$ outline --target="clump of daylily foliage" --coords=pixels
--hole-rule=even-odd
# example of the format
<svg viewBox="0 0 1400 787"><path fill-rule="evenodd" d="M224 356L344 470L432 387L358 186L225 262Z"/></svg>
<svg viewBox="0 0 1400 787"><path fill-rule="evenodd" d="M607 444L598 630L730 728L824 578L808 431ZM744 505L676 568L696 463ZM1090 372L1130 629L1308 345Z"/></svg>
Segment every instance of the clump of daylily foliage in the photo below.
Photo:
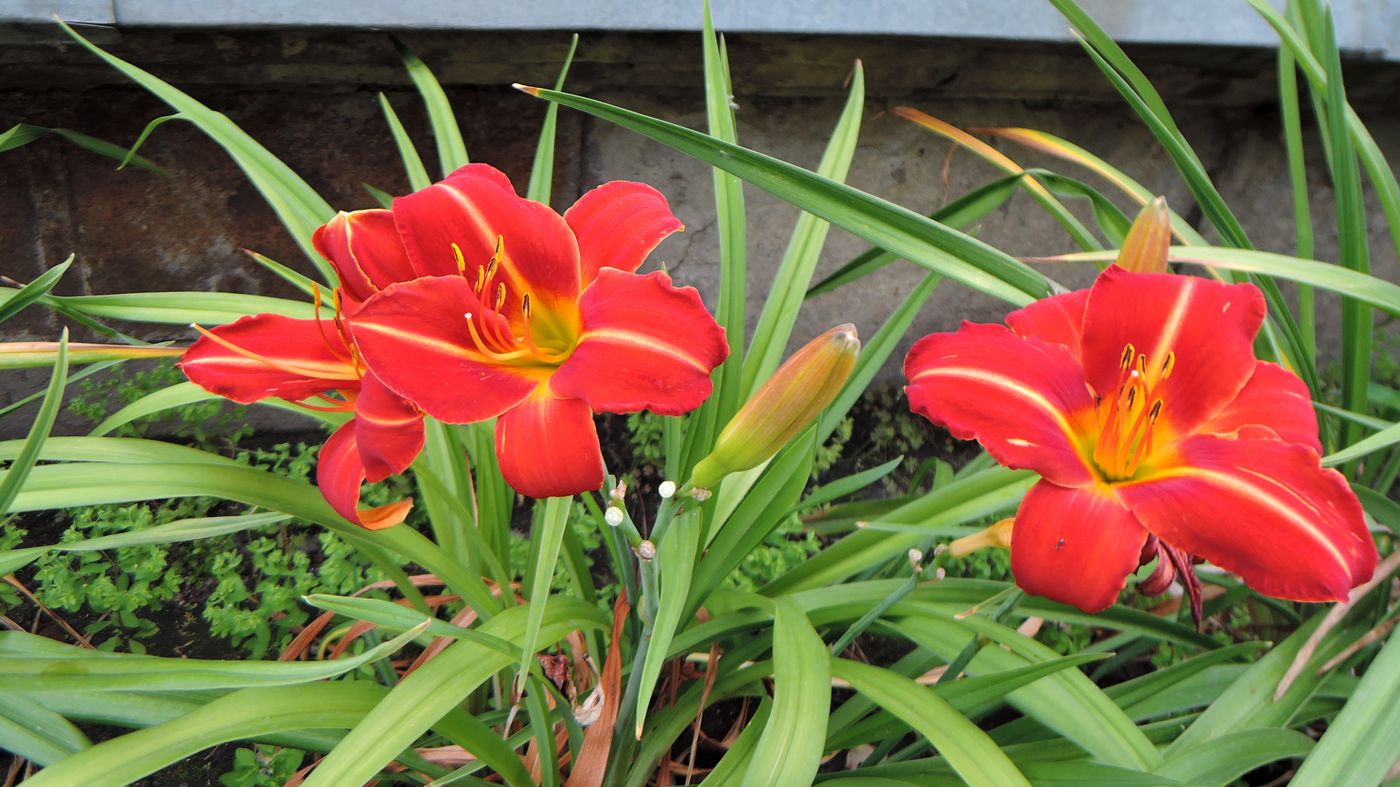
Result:
<svg viewBox="0 0 1400 787"><path fill-rule="evenodd" d="M4 365L52 367L27 439L1 443L0 509L9 514L180 497L220 498L228 509L128 532L0 551L15 588L40 556L251 533L296 518L336 534L384 578L348 593L303 596L307 619L275 662L100 654L53 610L35 609L73 642L52 641L8 619L0 644L0 743L33 785L128 784L220 744L242 743L234 777L327 787L368 783L553 785L1070 784L1378 784L1400 769L1400 648L1394 489L1400 458L1400 393L1371 372L1375 311L1400 316L1400 287L1369 274L1361 166L1400 247L1400 185L1345 98L1329 12L1310 0L1257 8L1285 43L1278 62L1289 157L1303 173L1297 73L1305 75L1326 134L1343 263L1313 260L1307 181L1294 182L1297 255L1256 251L1144 75L1071 0L1052 0L1082 35L1081 43L1166 148L1223 245L1212 245L1151 191L1077 145L1028 129L985 130L1094 172L1115 199L1053 171L1026 169L982 140L911 107L894 112L995 164L1004 176L924 216L846 186L866 98L859 62L825 155L812 171L738 146L726 53L704 13L707 134L563 91L572 45L554 89L516 86L549 102L532 173L523 189L490 165L472 161L440 87L420 59L397 44L428 108L441 172L430 176L387 97L380 97L411 188L397 197L372 188L378 207L338 211L227 118L68 30L80 44L155 93L231 153L307 255L302 265L251 257L301 292L297 299L226 293L134 293L67 298L50 293L72 260L0 299L0 319L38 305L109 341L0 344ZM559 212L551 208L555 115L562 105L624 127L714 166L720 283L703 296L656 265L680 224L663 194L645 183L608 181ZM982 451L957 468L943 456L920 457L908 488L887 493L904 458L816 480L817 458L943 282L1002 299L1011 309L1003 324L970 324L915 340L903 361L908 408ZM219 398L292 412L329 432L311 483L175 441L105 436L131 420ZM187 379L127 404L86 436L49 436L70 379L71 366L177 355ZM927 271L863 344L851 323L806 338L796 328L803 303L902 259ZM803 210L755 325L747 322L745 181ZM959 232L1023 189L1064 228L1077 253L1023 261ZM660 481L608 464L594 415L648 412L661 419ZM731 581L765 539L810 525L822 548L750 592ZM1333 392L1319 370L1317 288L1341 296L1342 375ZM830 225L869 241L872 249L814 284ZM984 549L1010 549L1011 582L957 576L955 560ZM108 322L191 324L193 344L152 346ZM1069 292L1050 275L1070 262L1099 267L1092 287ZM414 494L362 502L365 486L395 477ZM602 545L589 555L575 527L581 511ZM1082 634L1064 654L1045 644L1067 626ZM1090 198L1093 228L1060 200ZM134 730L93 743L91 724ZM1177 661L1154 669L1163 647Z"/></svg>

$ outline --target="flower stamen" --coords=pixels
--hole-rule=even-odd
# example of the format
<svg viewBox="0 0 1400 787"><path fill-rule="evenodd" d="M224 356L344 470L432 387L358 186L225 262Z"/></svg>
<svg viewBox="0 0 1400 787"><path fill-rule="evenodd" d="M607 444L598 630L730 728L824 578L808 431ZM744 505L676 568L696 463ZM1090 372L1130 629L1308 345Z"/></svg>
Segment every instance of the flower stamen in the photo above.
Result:
<svg viewBox="0 0 1400 787"><path fill-rule="evenodd" d="M1146 354L1138 354L1135 347L1130 343L1125 346L1120 361L1120 377L1116 395L1109 402L1099 401L1100 432L1093 451L1093 462L1109 481L1117 481L1131 478L1144 458L1152 452L1154 427L1164 407L1164 400L1156 394L1162 383L1172 372L1175 362L1175 352L1168 352L1154 379L1149 374Z"/></svg>

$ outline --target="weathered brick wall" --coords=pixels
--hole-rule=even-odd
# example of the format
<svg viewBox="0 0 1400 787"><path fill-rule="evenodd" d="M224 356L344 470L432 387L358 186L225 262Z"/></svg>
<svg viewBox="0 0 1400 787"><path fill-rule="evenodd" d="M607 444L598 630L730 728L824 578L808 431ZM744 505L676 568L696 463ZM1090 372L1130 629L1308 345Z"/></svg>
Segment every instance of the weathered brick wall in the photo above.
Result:
<svg viewBox="0 0 1400 787"><path fill-rule="evenodd" d="M885 111L907 103L962 127L1009 125L1044 129L1092 149L1183 209L1190 200L1166 157L1076 47L914 39L744 35L729 38L742 143L790 161L815 167L844 98L843 84L857 56L866 64L868 102L850 183L916 210L927 211L997 176L992 168L942 141ZM142 152L170 170L169 176L114 168L113 162L49 138L0 157L0 273L24 281L75 252L78 262L57 291L62 294L191 289L291 294L239 251L248 247L305 270L305 262L258 194L219 148L187 124L169 123L157 130ZM103 35L102 44L224 112L301 174L337 208L370 207L362 182L396 193L408 188L375 98L384 91L435 170L425 118L386 35L370 32L127 30ZM1230 204L1261 249L1292 249L1291 207L1274 102L1274 55L1261 50L1137 48L1130 50L1161 90ZM422 34L403 36L438 73L457 112L474 160L497 164L521 184L526 178L544 105L509 88L509 82L550 84L568 43L565 32ZM0 125L22 122L72 128L126 145L168 108L50 29L5 30L0 55ZM654 258L711 298L717 274L710 173L705 167L628 132L565 110L560 115L554 207L562 210L583 190L611 178L645 179L666 193L689 230L664 244ZM570 80L571 89L695 127L703 125L698 35L585 34ZM905 262L849 289L813 301L794 337L799 340L850 319L868 336L921 273ZM1066 234L1029 200L1019 196L973 229L979 238L1021 256L1072 251ZM1347 68L1352 100L1392 160L1400 161L1400 118L1393 97L1396 64L1354 62ZM751 293L766 292L796 216L796 210L749 188ZM954 327L961 319L999 320L1004 305L946 284L916 322L917 333ZM1313 170L1319 256L1332 258L1336 247L1330 216L1331 190L1314 145ZM8 340L57 338L58 321L37 307L0 328ZM829 271L865 248L862 242L837 230L831 234L820 271ZM1378 274L1400 279L1379 217L1371 223ZM0 403L32 389L47 372L0 378ZM1002 145L1023 166L1045 165L1105 187L1087 173ZM1070 285L1087 283L1093 271L1061 268L1050 275ZM141 328L149 338L184 339L183 329ZM1322 342L1335 344L1336 331L1324 330ZM25 425L5 423L0 432L14 433Z"/></svg>

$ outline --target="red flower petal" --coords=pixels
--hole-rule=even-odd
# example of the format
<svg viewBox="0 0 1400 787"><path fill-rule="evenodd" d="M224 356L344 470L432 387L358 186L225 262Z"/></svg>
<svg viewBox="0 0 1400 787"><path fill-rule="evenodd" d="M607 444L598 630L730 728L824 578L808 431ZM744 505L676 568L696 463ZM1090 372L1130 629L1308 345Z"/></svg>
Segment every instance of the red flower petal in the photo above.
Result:
<svg viewBox="0 0 1400 787"><path fill-rule="evenodd" d="M567 496L600 488L604 481L604 467L596 430L589 407L581 400L557 398L549 392L547 385L540 385L529 397L500 417L496 426L496 451L503 477L517 491L526 496L538 498Z"/></svg>
<svg viewBox="0 0 1400 787"><path fill-rule="evenodd" d="M1322 449L1318 434L1318 422L1308 388L1296 375L1273 363L1258 361L1253 374L1238 396L1212 417L1200 430L1205 433L1229 435L1247 426L1264 426L1285 442L1307 445L1321 455Z"/></svg>
<svg viewBox="0 0 1400 787"><path fill-rule="evenodd" d="M485 179L495 184L501 188L513 194L517 193L515 188L508 176L493 166L482 163L469 163L455 170L447 176L446 180L467 177L476 177Z"/></svg>
<svg viewBox="0 0 1400 787"><path fill-rule="evenodd" d="M209 391L245 404L272 397L296 401L333 389L358 387L359 376L350 361L350 353L333 322L295 319L278 315L262 314L241 318L233 323L215 328L198 340L185 352L179 365L189 379Z"/></svg>
<svg viewBox="0 0 1400 787"><path fill-rule="evenodd" d="M664 196L651 186L638 182L612 181L585 193L563 216L575 234L580 254L582 282L585 287L595 278L599 269L609 267L631 272L637 270L656 246L670 234L683 229L683 225L672 213Z"/></svg>
<svg viewBox="0 0 1400 787"><path fill-rule="evenodd" d="M423 417L413 405L388 389L372 374L366 374L355 404L356 435L360 454L368 481L376 482L406 470L422 449L425 437Z"/></svg>
<svg viewBox="0 0 1400 787"><path fill-rule="evenodd" d="M1119 502L1109 487L1099 484L1073 489L1041 481L1030 490L1019 508L1012 531L1011 560L1016 582L1025 591L1078 607L1087 612L1097 612L1113 604L1129 575L1137 568L1147 532Z"/></svg>
<svg viewBox="0 0 1400 787"><path fill-rule="evenodd" d="M1253 285L1231 285L1185 275L1131 273L1112 265L1099 276L1090 292L1085 313L1082 360L1089 381L1102 398L1115 398L1120 378L1120 361L1129 342L1139 354L1145 354L1150 386L1171 350L1176 355L1172 373L1150 396L1164 400L1162 419L1176 433L1191 433L1237 395L1254 370L1253 340L1265 314L1264 298Z"/></svg>
<svg viewBox="0 0 1400 787"><path fill-rule="evenodd" d="M1081 356L1084 312L1090 290L1082 289L1044 298L1008 314L1006 318L1007 325L1020 336L1031 337L1047 342L1065 345L1077 357Z"/></svg>
<svg viewBox="0 0 1400 787"><path fill-rule="evenodd" d="M453 244L462 252L468 278L473 282L489 265L501 238L503 253L498 270L492 275L492 301L499 285L504 285L506 297L501 313L520 314L523 294L530 294L533 308L559 309L576 299L580 289L578 249L572 233L565 221L547 206L519 197L486 170L462 169L448 179L394 201L394 217L414 269L422 276L456 275L459 269Z"/></svg>
<svg viewBox="0 0 1400 787"><path fill-rule="evenodd" d="M977 439L1002 465L1036 470L1051 482L1067 486L1083 486L1095 478L1077 448L1078 435L1087 434L1093 418L1093 402L1078 361L1065 346L1017 336L1004 326L966 323L955 333L930 334L917 342L905 359L904 370L910 382L906 389L912 410L947 428L957 439Z"/></svg>
<svg viewBox="0 0 1400 787"><path fill-rule="evenodd" d="M596 411L622 413L648 409L661 414L677 415L697 408L712 392L710 373L729 353L723 332L706 310L694 287L675 288L666 272L639 275L603 267L581 298L582 334L577 348L552 377L549 385L556 394L585 400Z"/></svg>
<svg viewBox="0 0 1400 787"><path fill-rule="evenodd" d="M497 416L523 399L549 372L548 368L504 364L491 361L477 350L470 335L465 314L481 311L471 286L462 276L425 277L392 286L370 299L348 323L367 365L389 389L413 402L433 417L452 423L469 423Z"/></svg>
<svg viewBox="0 0 1400 787"><path fill-rule="evenodd" d="M314 233L313 240L317 249L335 268L352 312L357 305L394 282L410 280L416 277L398 233L392 212L383 208L340 213Z"/></svg>
<svg viewBox="0 0 1400 787"><path fill-rule="evenodd" d="M374 508L362 509L358 508L361 484L365 477L365 469L361 461L356 439L357 423L354 418L337 429L323 446L319 455L317 470L317 485L323 496L336 512L350 521L371 530L383 529L400 523L405 519L412 505L412 499L408 498Z"/></svg>
<svg viewBox="0 0 1400 787"><path fill-rule="evenodd" d="M1180 464L1160 470L1144 481L1116 486L1119 497L1151 532L1178 549L1204 558L1239 575L1250 586L1267 595L1302 601L1342 601L1352 587L1369 580L1378 558L1357 499L1340 473L1320 466L1317 453L1305 446L1268 439L1233 439L1201 434L1178 444Z"/></svg>

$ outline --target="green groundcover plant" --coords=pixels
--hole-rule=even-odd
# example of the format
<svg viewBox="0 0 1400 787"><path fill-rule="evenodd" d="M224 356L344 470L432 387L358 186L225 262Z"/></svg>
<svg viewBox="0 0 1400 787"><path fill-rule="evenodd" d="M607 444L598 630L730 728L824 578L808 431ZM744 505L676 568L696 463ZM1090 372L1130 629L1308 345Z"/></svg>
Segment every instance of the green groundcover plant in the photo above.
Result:
<svg viewBox="0 0 1400 787"><path fill-rule="evenodd" d="M1026 128L985 131L1088 171L1091 181L1020 165L982 140L911 107L897 113L989 160L1005 174L925 217L845 185L865 102L860 64L822 160L810 171L738 145L726 51L704 15L707 134L564 91L569 55L555 88L519 87L548 104L533 170L522 190L469 155L442 90L422 61L400 48L430 117L441 178L435 183L386 101L383 106L413 189L371 211L338 212L226 116L65 28L84 47L159 97L233 156L307 256L303 265L252 257L304 293L300 300L215 292L52 295L72 259L0 297L0 320L27 308L49 308L106 341L0 344L0 366L52 368L33 421L28 438L0 443L0 509L11 517L0 558L12 604L34 572L139 634L142 609L175 602L176 581L154 562L168 544L203 544L220 583L229 632L258 658L146 656L132 639L42 638L10 618L0 636L0 742L32 785L128 784L222 744L239 743L223 784L1033 784L1379 783L1395 778L1400 752L1400 673L1393 490L1400 465L1400 395L1378 326L1400 314L1400 286L1370 275L1363 182L1370 185L1393 246L1400 247L1400 185L1346 98L1329 10L1310 0L1254 7L1279 33L1278 78L1298 240L1292 255L1256 250L1149 81L1072 0L1051 0L1078 32L1084 50L1165 149L1220 243L1212 244L1143 186L1077 144ZM721 275L714 312L663 272L634 272L679 223L648 185L605 183L561 215L550 208L556 112L586 112L713 165ZM885 398L986 449L965 463L891 461L810 483L852 433L848 416L937 286L963 286L1018 306L1006 324L923 337L905 360L908 398ZM170 410L203 425L218 399L291 411L330 433L320 450L236 456L235 440L156 440L117 429ZM1020 190L1062 224L1076 251L1053 260L1103 269L1092 289L1068 292L1044 272L961 232ZM837 325L785 359L803 302L902 261L928 271L869 338ZM49 436L72 382L132 360L177 358L184 377L137 396L82 437ZM746 329L744 182L803 210L753 331ZM1303 95L1313 110L1334 192L1340 262L1315 261L1303 156ZM311 577L312 564L272 538L292 519L322 534L319 593L293 581L247 588L232 560L253 559L260 574ZM593 415L623 413L656 477L605 465ZM815 267L832 224L869 241L873 248L817 283ZM1339 296L1341 334L1335 375L1319 364L1317 290ZM193 324L200 335L190 346L149 345L110 323ZM67 510L76 526L54 544L26 541L18 517ZM742 566L775 537L799 549L746 576ZM135 153L65 130L69 141L149 167ZM7 150L46 132L20 125L0 139Z"/></svg>

